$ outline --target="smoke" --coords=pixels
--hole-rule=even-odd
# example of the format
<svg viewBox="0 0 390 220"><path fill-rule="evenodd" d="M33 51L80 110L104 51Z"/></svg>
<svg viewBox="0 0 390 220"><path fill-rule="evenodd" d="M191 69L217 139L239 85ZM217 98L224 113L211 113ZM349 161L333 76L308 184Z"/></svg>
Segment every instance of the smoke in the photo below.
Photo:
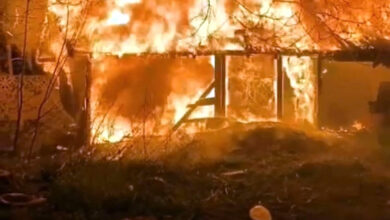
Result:
<svg viewBox="0 0 390 220"><path fill-rule="evenodd" d="M368 63L355 63L324 61L324 67L327 71L322 77L322 91L320 97L321 108L320 109L320 119L323 123L323 126L329 127L335 129L342 127L349 127L357 120L367 127L373 126L374 118L369 109L369 102L377 99L378 90L381 83L385 81L390 81L390 72L388 68L382 66L374 68Z"/></svg>

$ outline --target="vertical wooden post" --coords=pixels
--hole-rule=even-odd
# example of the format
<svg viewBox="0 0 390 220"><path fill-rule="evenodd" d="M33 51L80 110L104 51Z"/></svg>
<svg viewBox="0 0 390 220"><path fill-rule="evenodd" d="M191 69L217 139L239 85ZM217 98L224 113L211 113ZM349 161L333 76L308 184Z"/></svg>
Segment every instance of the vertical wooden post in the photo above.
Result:
<svg viewBox="0 0 390 220"><path fill-rule="evenodd" d="M277 117L278 121L283 120L283 96L284 80L284 76L282 62L282 56L280 55L278 55L276 59L276 68L277 80L276 99Z"/></svg>
<svg viewBox="0 0 390 220"><path fill-rule="evenodd" d="M90 60L90 57L88 57L87 67L86 72L86 76L85 99L85 126L85 146L89 146L91 141L91 99L90 101L91 96L92 76L92 64Z"/></svg>
<svg viewBox="0 0 390 220"><path fill-rule="evenodd" d="M83 99L82 106L79 118L78 119L78 141L79 146L89 146L91 142L92 137L91 136L91 99L90 101L91 93L91 85L92 81L91 72L91 65L92 65L88 57L84 61L86 66L84 76L84 82L85 86L82 95L83 93Z"/></svg>
<svg viewBox="0 0 390 220"><path fill-rule="evenodd" d="M214 74L215 80L215 117L226 117L226 59L225 55L215 55L215 70Z"/></svg>
<svg viewBox="0 0 390 220"><path fill-rule="evenodd" d="M316 91L316 124L317 128L321 128L322 124L321 123L321 99L322 81L322 59L321 55L318 55L316 65L316 70L315 68L317 80Z"/></svg>

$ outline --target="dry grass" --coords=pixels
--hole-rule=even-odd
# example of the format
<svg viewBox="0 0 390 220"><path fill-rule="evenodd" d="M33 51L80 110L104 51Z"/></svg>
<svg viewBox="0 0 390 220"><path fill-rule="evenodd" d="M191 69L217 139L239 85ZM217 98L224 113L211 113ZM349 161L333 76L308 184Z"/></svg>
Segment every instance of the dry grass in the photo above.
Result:
<svg viewBox="0 0 390 220"><path fill-rule="evenodd" d="M130 160L132 152L117 160L109 160L105 157L94 158L88 157L74 157L68 165L59 170L60 164L41 165L40 177L33 182L29 181L30 185L44 185L35 192L47 195L50 202L42 207L27 212L26 216L33 219L122 219L126 217L152 216L158 219L196 219L227 220L248 219L248 211L254 205L261 204L269 208L275 219L386 219L390 214L387 204L390 193L390 176L385 172L378 171L380 167L385 167L384 157L379 156L381 152L367 145L369 138L364 134L347 139L299 130L273 124L261 125L246 125L200 135L180 148L161 155L160 160L140 159ZM9 213L2 207L0 214Z"/></svg>

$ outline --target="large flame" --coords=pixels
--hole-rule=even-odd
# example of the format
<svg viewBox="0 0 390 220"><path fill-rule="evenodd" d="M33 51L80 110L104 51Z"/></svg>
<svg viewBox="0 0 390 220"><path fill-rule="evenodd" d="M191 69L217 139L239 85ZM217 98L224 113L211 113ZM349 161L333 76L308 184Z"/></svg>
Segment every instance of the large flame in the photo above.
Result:
<svg viewBox="0 0 390 220"><path fill-rule="evenodd" d="M216 51L231 50L267 52L274 53L285 50L298 52L308 50L332 51L341 49L370 48L379 44L384 44L390 40L390 5L387 0L353 0L349 1L339 0L308 0L296 1L250 0L237 1L227 0L92 0L85 1L74 0L48 0L49 15L47 22L53 21L59 28L59 32L51 35L48 48L57 59L65 54L63 40L67 41L67 47L90 52L96 60L102 60L104 55L116 55L150 53L164 53L187 52L196 54L203 51ZM97 70L99 77L95 77L92 90L92 100L93 132L99 142L106 141L115 142L140 131L152 133L166 131L166 125L177 122L188 109L186 105L193 103L207 85L202 81L179 78L180 83L172 79L171 83L178 84L188 83L188 90L181 88L171 89L166 95L163 108L159 105L155 105L152 112L146 111L155 118L156 114L160 118L158 123L148 120L134 123L131 118L119 113L122 109L118 106L106 113L108 109L99 107L99 102L104 86L113 73L110 67L98 65ZM315 123L315 76L313 70L313 60L309 57L283 57L283 66L294 90L295 120ZM194 113L194 117L209 117L213 115L213 108L206 108ZM269 98L267 104L274 105L274 98ZM263 81L264 84L271 85L276 83ZM245 120L255 118L247 115ZM138 74L133 69L130 74ZM134 124L142 124L141 128Z"/></svg>
<svg viewBox="0 0 390 220"><path fill-rule="evenodd" d="M95 61L93 65L93 79L91 95L92 102L91 107L93 142L116 142L126 137L139 136L163 135L168 134L173 126L188 110L188 105L194 103L213 78L213 66L209 63L208 58L188 59L160 58L142 58L135 57L124 59L107 58ZM212 117L214 112L212 106L199 109L192 114L192 118Z"/></svg>
<svg viewBox="0 0 390 220"><path fill-rule="evenodd" d="M221 50L231 49L240 50L251 48L264 51L284 49L299 50L335 50L353 46L360 47L366 47L390 39L390 6L387 0L348 1L338 0L313 0L291 1L255 0L238 1L220 0L121 0L88 1L70 0L63 1L49 0L49 10L58 18L57 22L63 34L68 30L70 34L64 37L73 38L73 33L80 32L79 38L84 38L75 44L94 52L96 56L101 53L105 53L121 55L127 53L155 52L162 53L172 51Z"/></svg>
<svg viewBox="0 0 390 220"><path fill-rule="evenodd" d="M316 86L317 78L315 74L314 67L314 63L313 58L309 57L301 57L289 56L287 57L283 57L283 67L288 78L294 94L293 101L295 116L295 120L299 122L304 122L311 124L315 124L316 99L316 95L317 91Z"/></svg>
<svg viewBox="0 0 390 220"><path fill-rule="evenodd" d="M243 122L262 121L276 121L275 92L274 86L275 82L274 57L267 55L256 55L258 56L244 57L242 56L230 57L229 68L229 84L228 84L230 103L228 106L229 116Z"/></svg>

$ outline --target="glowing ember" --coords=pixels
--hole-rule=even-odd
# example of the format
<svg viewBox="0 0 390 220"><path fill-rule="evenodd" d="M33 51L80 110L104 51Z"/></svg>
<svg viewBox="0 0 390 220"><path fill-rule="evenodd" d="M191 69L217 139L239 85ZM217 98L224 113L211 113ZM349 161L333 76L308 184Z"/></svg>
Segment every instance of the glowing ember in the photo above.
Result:
<svg viewBox="0 0 390 220"><path fill-rule="evenodd" d="M95 143L102 143L107 142L114 143L118 142L122 140L126 137L128 137L132 136L130 124L126 119L118 117L113 121L108 121L101 117L97 117L99 118L95 118L96 122L97 123L93 123L92 132L92 138Z"/></svg>
<svg viewBox="0 0 390 220"><path fill-rule="evenodd" d="M365 129L365 127L362 123L358 121L354 121L353 126L352 124L352 128L358 131L360 131L364 129Z"/></svg>

